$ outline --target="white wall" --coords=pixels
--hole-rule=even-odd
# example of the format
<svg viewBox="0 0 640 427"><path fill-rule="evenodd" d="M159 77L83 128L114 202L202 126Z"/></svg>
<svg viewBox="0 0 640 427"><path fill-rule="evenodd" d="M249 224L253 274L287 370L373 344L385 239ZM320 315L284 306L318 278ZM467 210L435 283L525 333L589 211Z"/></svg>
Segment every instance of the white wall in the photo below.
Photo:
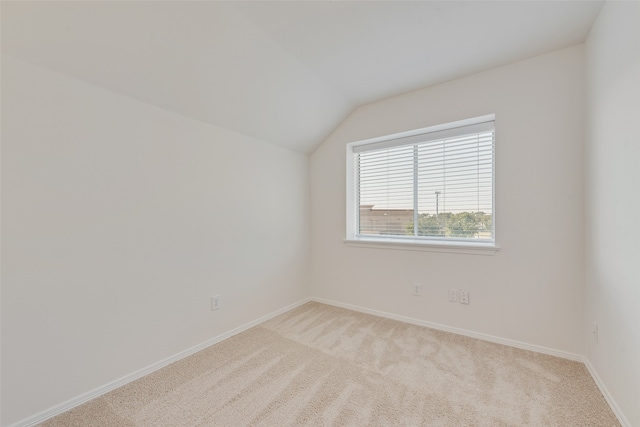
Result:
<svg viewBox="0 0 640 427"><path fill-rule="evenodd" d="M590 330L593 321L599 324L599 340L589 339L586 351L587 357L630 425L640 426L640 252L638 244L640 238L640 2L606 2L586 42L587 86L587 134L585 179L586 245L586 308L584 330Z"/></svg>
<svg viewBox="0 0 640 427"><path fill-rule="evenodd" d="M3 55L2 69L2 425L10 424L119 378L308 296L308 157L186 118L45 70ZM222 294L222 310L210 312L210 295Z"/></svg>
<svg viewBox="0 0 640 427"><path fill-rule="evenodd" d="M433 87L405 94L359 108L312 154L311 163L312 294L318 297L572 353L583 354L585 335L582 321L584 306L583 223L583 46L576 46ZM483 115L496 113L496 236L501 250L494 256L489 256L345 247L345 143ZM470 290L469 306L447 302L447 288ZM411 283L423 282L423 296L411 296Z"/></svg>

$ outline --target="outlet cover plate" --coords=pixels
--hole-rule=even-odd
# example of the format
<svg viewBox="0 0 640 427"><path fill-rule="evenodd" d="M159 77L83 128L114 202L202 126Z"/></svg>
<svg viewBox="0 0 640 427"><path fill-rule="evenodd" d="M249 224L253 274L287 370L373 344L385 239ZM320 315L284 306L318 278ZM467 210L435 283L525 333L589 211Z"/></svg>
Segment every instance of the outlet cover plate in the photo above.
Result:
<svg viewBox="0 0 640 427"><path fill-rule="evenodd" d="M216 295L211 297L211 310L214 311L220 309L220 295Z"/></svg>
<svg viewBox="0 0 640 427"><path fill-rule="evenodd" d="M414 282L413 285L413 295L416 296L421 296L422 292L422 284L420 283Z"/></svg>
<svg viewBox="0 0 640 427"><path fill-rule="evenodd" d="M460 303L463 304L469 304L469 292L464 290L460 290Z"/></svg>

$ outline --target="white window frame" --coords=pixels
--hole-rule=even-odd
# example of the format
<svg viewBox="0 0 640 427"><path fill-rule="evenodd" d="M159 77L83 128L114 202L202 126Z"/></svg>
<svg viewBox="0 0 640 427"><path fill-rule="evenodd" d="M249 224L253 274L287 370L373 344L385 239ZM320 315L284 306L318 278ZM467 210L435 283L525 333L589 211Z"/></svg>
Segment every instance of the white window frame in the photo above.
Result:
<svg viewBox="0 0 640 427"><path fill-rule="evenodd" d="M355 162L354 156L359 146L375 144L377 148L384 148L418 142L422 142L426 139L434 139L446 137L450 134L461 134L461 128L472 126L476 127L488 122L495 122L495 114L483 116L394 134L375 138L348 143L346 147L346 212L347 218L345 243L350 246L373 248L428 251L488 255L494 255L499 249L496 242L495 226L496 222L495 199L495 153L493 161L494 168L492 176L492 205L493 241L480 241L443 239L407 238L382 237L375 235L358 235L359 226L358 219L359 206L357 206L355 170L354 166ZM494 138L494 152L495 150L495 136Z"/></svg>

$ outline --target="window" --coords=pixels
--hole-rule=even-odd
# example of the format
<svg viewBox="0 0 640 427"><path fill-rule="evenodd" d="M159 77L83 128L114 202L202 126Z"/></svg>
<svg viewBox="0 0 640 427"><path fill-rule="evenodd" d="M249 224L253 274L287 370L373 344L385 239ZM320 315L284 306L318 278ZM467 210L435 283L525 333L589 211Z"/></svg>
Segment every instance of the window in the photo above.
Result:
<svg viewBox="0 0 640 427"><path fill-rule="evenodd" d="M494 116L492 115L349 144L347 148L347 210L347 243L362 243L459 248L484 248L495 249L494 226Z"/></svg>

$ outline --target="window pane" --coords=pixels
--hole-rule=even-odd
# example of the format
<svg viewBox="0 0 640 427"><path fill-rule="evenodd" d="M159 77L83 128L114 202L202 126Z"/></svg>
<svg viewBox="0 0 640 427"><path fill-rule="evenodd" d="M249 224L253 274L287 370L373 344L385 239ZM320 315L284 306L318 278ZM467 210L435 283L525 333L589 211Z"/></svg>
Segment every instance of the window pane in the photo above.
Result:
<svg viewBox="0 0 640 427"><path fill-rule="evenodd" d="M418 236L473 239L493 239L492 233L493 133L485 133L430 142L418 145L417 168L418 218Z"/></svg>
<svg viewBox="0 0 640 427"><path fill-rule="evenodd" d="M413 222L414 181L413 176L414 152L413 146L403 146L359 154L359 165L358 163L360 196L359 203L359 234L396 235L413 235L413 230L408 228Z"/></svg>

